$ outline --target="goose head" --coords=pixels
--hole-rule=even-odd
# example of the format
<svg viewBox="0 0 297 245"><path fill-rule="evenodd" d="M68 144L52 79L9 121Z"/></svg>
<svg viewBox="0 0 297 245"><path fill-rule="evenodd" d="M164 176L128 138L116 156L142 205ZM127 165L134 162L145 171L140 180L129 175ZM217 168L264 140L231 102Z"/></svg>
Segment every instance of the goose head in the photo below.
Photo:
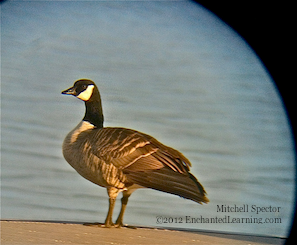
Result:
<svg viewBox="0 0 297 245"><path fill-rule="evenodd" d="M86 102L91 100L98 96L99 92L94 82L90 80L86 79L80 79L75 82L73 86L61 92L63 93L61 94L72 95Z"/></svg>
<svg viewBox="0 0 297 245"><path fill-rule="evenodd" d="M82 121L86 121L98 128L102 128L103 126L104 117L103 115L100 95L99 91L96 85L93 81L86 79L80 79L75 82L73 86L61 92L63 93L61 94L72 95L85 102L86 112L85 110L85 115Z"/></svg>

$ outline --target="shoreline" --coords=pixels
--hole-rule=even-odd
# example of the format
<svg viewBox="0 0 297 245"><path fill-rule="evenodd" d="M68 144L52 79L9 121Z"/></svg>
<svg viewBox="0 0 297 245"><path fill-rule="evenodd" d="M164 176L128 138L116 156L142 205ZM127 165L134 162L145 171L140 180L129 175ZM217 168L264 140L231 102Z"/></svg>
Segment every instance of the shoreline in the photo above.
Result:
<svg viewBox="0 0 297 245"><path fill-rule="evenodd" d="M222 233L222 232L179 229L175 229L155 227L143 227L137 226L136 229L126 228L105 228L85 225L81 222L55 221L6 220L1 220L1 245L10 244L98 244L115 244L119 245L130 244L196 244L211 245L215 244L220 245L230 244L245 245L251 244L255 245L276 244L284 244L285 238L276 237L241 234Z"/></svg>

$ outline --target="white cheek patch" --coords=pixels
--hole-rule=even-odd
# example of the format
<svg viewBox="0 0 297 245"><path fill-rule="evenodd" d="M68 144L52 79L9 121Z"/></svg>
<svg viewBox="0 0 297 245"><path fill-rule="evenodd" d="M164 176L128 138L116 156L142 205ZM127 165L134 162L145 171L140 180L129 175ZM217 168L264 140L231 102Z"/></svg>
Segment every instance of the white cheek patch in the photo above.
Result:
<svg viewBox="0 0 297 245"><path fill-rule="evenodd" d="M88 85L87 89L81 92L77 97L78 98L84 101L88 101L92 95L93 94L94 86L95 85Z"/></svg>

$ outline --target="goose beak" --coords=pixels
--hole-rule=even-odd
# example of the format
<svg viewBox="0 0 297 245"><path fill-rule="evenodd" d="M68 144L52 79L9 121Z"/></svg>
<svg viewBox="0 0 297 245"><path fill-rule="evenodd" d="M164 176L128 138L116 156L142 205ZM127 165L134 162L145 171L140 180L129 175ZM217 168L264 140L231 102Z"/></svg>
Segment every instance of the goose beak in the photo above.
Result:
<svg viewBox="0 0 297 245"><path fill-rule="evenodd" d="M71 87L71 88L65 90L61 92L61 94L72 95L76 95L76 92L74 88L75 87Z"/></svg>

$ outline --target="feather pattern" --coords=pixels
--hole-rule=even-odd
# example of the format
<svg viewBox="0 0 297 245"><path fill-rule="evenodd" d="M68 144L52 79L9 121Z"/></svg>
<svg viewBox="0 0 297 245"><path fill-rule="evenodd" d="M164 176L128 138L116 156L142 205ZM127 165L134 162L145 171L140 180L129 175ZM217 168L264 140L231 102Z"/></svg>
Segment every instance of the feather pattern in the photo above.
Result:
<svg viewBox="0 0 297 245"><path fill-rule="evenodd" d="M153 162L147 164L144 170L160 168L167 166L173 170L182 173L186 173L191 165L188 159L179 152L171 148L164 145L152 137L143 133L134 130L123 128L111 128L107 127L91 131L93 137L88 137L92 146L92 153L107 162L111 163L121 169L126 168L137 163L138 165L140 159L153 155L154 157Z"/></svg>
<svg viewBox="0 0 297 245"><path fill-rule="evenodd" d="M202 186L197 180L189 171L191 165L188 159L178 151L164 145L151 136L130 129L122 128L107 128L95 129L85 132L80 136L86 139L86 143L91 146L90 153L95 156L107 165L112 165L127 178L121 180L127 185L135 183L141 186L158 190L174 194L199 202L209 202L205 195L205 191ZM111 175L103 171L105 178L109 177L111 179L116 178L116 174Z"/></svg>
<svg viewBox="0 0 297 245"><path fill-rule="evenodd" d="M165 167L165 168L150 171L142 172L136 172L128 170L124 171L129 181L132 181L140 185L153 189L177 195L184 198L189 199L202 204L202 202L207 203L209 202L208 198L205 195L206 193L203 187L191 173L189 173L186 175L182 175L176 172L173 172L170 168Z"/></svg>

